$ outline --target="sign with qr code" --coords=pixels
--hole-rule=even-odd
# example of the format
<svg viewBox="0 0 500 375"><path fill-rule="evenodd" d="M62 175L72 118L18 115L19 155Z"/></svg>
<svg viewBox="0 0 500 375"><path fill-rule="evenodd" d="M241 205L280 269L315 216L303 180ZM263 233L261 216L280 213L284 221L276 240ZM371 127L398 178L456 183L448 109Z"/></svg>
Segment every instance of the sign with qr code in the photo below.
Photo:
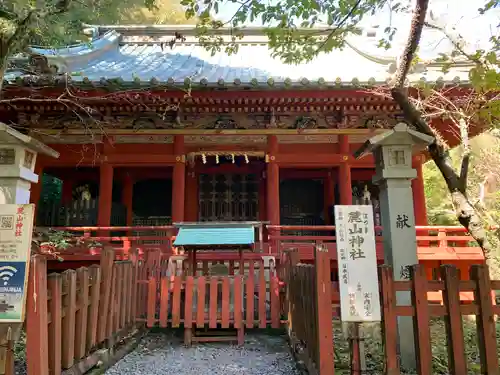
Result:
<svg viewBox="0 0 500 375"><path fill-rule="evenodd" d="M24 321L28 270L30 258L33 225L34 205L30 204L16 205L0 205L0 319L0 323L18 323Z"/></svg>

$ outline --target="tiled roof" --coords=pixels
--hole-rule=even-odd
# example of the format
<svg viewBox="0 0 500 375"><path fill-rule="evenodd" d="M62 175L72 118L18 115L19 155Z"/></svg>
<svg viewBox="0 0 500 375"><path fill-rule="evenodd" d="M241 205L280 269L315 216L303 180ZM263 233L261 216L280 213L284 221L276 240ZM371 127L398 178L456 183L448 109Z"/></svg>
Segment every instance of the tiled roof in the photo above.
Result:
<svg viewBox="0 0 500 375"><path fill-rule="evenodd" d="M32 49L36 53L46 55L51 63L58 66L60 72L67 72L73 81L97 85L113 83L140 85L160 84L184 86L247 87L275 88L282 87L347 87L385 83L396 69L396 59L389 56L376 56L363 52L363 42L368 36L352 38L344 49L321 54L311 62L297 65L287 65L278 59L272 57L264 36L254 32L240 40L237 54L227 55L223 50L212 55L192 37L188 37L185 42L177 43L171 48L163 42L167 39L158 36L160 28L154 28L156 32L153 37L148 38L133 36L134 30L121 28L123 35L112 29L93 41L91 46L86 44L56 50ZM452 67L448 72L443 73L441 64L430 61L417 64L408 77L411 82L422 80L430 81L459 82L465 83L468 79L469 64L465 63ZM22 72L11 71L6 74L7 81L13 82L22 80Z"/></svg>

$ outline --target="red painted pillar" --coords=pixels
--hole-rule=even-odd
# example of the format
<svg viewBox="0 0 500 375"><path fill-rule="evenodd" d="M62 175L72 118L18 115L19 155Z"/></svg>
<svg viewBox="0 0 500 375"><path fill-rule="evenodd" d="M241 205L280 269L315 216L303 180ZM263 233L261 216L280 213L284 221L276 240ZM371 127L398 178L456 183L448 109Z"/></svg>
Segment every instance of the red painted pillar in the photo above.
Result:
<svg viewBox="0 0 500 375"><path fill-rule="evenodd" d="M280 225L280 208L279 195L280 191L279 187L280 183L279 176L279 167L275 160L275 158L278 152L278 141L276 135L268 136L268 150L269 160L267 164L267 218L271 225Z"/></svg>
<svg viewBox="0 0 500 375"><path fill-rule="evenodd" d="M176 161L173 168L172 199L172 223L184 222L185 185L185 170L186 172L184 149L184 138L181 134L174 137L174 154L176 158Z"/></svg>
<svg viewBox="0 0 500 375"><path fill-rule="evenodd" d="M127 208L126 226L133 226L133 191L134 181L132 177L129 173L126 173L123 182L122 200L122 204Z"/></svg>
<svg viewBox="0 0 500 375"><path fill-rule="evenodd" d="M350 156L349 153L349 141L347 135L340 135L339 138L340 153L342 153L343 159L339 167L339 177L338 175L339 186L340 204L345 205L352 205L352 190L351 171L351 167L349 163Z"/></svg>
<svg viewBox="0 0 500 375"><path fill-rule="evenodd" d="M422 161L423 157L419 155L414 157L413 163L413 167L417 172L417 176L412 182L412 186L414 205L415 220L415 224L423 226L427 225L427 216L425 196L424 183L422 165Z"/></svg>
<svg viewBox="0 0 500 375"><path fill-rule="evenodd" d="M110 226L112 202L113 176L113 167L107 163L103 163L100 167L99 195L98 210L98 214L97 225L99 226L106 227Z"/></svg>
<svg viewBox="0 0 500 375"><path fill-rule="evenodd" d="M194 167L189 166L186 176L186 184L185 191L186 189L185 198L185 220L190 222L194 222L198 221L199 209L198 175L197 174Z"/></svg>

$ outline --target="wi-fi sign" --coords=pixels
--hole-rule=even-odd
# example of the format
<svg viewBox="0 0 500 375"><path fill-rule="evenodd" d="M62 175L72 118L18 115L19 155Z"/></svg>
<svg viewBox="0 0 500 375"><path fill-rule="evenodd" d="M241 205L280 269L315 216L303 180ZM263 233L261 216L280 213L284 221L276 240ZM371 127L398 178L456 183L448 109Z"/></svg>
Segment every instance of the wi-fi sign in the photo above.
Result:
<svg viewBox="0 0 500 375"><path fill-rule="evenodd" d="M11 266L1 266L0 269L0 279L3 280L3 284L7 286L9 281L18 271L15 267Z"/></svg>

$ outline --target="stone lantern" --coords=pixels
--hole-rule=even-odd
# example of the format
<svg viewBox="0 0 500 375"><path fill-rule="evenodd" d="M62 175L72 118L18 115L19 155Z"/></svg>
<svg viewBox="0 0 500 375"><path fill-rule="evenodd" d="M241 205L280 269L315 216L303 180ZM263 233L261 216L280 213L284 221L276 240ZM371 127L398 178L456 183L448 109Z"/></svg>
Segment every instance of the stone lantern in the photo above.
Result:
<svg viewBox="0 0 500 375"><path fill-rule="evenodd" d="M38 154L44 154L58 159L59 153L39 141L16 130L0 122L0 205L5 204L27 204L30 200L30 188L32 183L38 183L39 177L34 171L36 160Z"/></svg>
<svg viewBox="0 0 500 375"><path fill-rule="evenodd" d="M412 167L412 155L414 151L420 151L433 142L434 138L430 136L411 129L405 123L399 123L393 129L370 138L355 154L355 158L360 158L369 153L373 153L376 165L376 173L372 181L380 187L380 207L383 230L383 239L385 263L392 266L395 280L407 279L409 276L407 267L418 263L413 196L411 181L417 176L417 172ZM415 368L415 352L413 338L413 327L411 317L399 317L398 322L398 331L400 339L399 346L402 364L407 369ZM411 305L411 296L409 292L397 292L396 298L398 305Z"/></svg>

